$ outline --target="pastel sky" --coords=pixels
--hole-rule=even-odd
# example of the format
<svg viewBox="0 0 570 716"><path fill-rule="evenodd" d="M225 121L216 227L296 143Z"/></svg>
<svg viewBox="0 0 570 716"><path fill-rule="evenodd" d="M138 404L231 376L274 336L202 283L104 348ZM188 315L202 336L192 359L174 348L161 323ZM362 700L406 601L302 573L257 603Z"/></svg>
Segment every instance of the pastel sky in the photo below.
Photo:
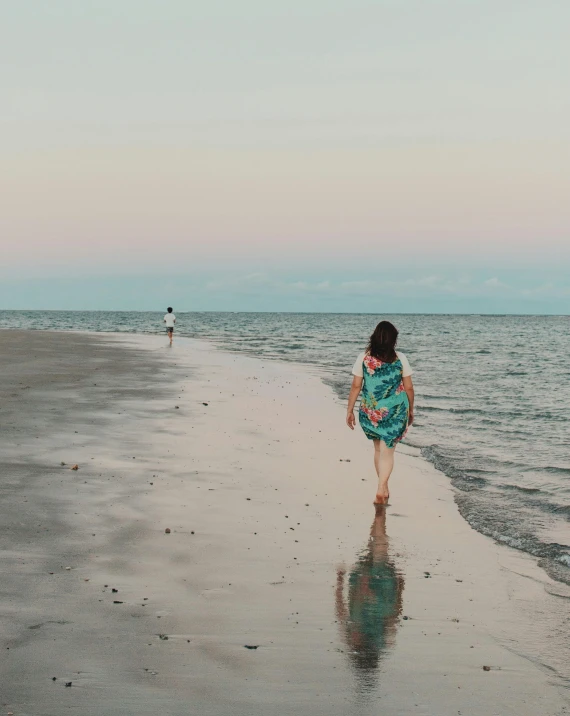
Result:
<svg viewBox="0 0 570 716"><path fill-rule="evenodd" d="M0 6L0 308L153 310L171 304L180 310L240 310L570 313L570 3L559 0L317 0L207 0L20 0Z"/></svg>

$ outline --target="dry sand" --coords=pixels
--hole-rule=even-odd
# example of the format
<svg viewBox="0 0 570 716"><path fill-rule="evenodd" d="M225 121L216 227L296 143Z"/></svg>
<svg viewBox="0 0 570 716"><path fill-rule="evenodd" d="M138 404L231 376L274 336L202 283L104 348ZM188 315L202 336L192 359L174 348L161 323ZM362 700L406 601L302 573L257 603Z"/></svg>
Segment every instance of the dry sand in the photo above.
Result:
<svg viewBox="0 0 570 716"><path fill-rule="evenodd" d="M405 447L400 450L391 486L391 506L376 518L371 503L374 493L370 446L361 433L345 428L343 408L319 378L302 367L223 353L202 342L178 339L170 350L162 338L0 331L0 396L2 400L0 507L1 568L0 605L0 714L19 716L143 716L147 714L239 716L338 715L366 714L450 716L554 716L568 713L568 635L559 629L569 604L564 587L551 582L532 560L473 532L458 514L448 480Z"/></svg>

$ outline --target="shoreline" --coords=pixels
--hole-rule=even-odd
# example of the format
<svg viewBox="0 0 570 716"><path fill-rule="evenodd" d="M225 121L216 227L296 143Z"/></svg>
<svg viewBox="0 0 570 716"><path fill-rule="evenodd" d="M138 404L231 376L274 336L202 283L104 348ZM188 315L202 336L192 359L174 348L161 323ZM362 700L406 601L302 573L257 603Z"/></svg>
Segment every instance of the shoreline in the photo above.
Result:
<svg viewBox="0 0 570 716"><path fill-rule="evenodd" d="M547 592L558 585L544 577L530 556L514 553L474 531L459 514L448 479L409 449L399 450L384 533L375 522L372 529L383 549L370 551L369 537L373 521L371 459L365 438L348 433L330 387L303 366L215 350L207 342L178 338L170 354L163 338L125 334L81 334L86 345L104 344L110 355L125 352L138 364L106 384L99 414L93 407L97 386L80 383L72 389L78 404L70 412L85 419L71 457L81 466L75 475L59 465L74 438L62 428L62 415L46 412L36 419L60 433L60 440L40 440L22 425L27 450L9 455L24 470L51 475L50 510L58 515L52 526L63 549L74 535L77 541L65 564L54 566L44 594L33 586L45 567L37 523L32 537L25 525L7 569L24 571L19 562L35 563L29 574L15 573L15 602L2 594L2 613L13 625L0 695L13 714L57 714L64 703L83 714L152 713L166 705L172 713L188 713L183 704L193 703L196 713L343 713L376 711L380 701L389 713L562 714L564 681L552 672L565 657L563 639L542 667L531 662L547 642L551 650L558 623L550 605L568 601ZM368 668L348 653L366 630L356 632L342 615L359 612L346 582L361 584L375 576L360 570L362 553L395 591L381 640L368 644ZM32 491L13 476L11 494L40 503L46 492L40 481ZM531 631L524 658L508 650L519 647L513 635L524 630ZM79 672L71 689L59 688L72 669L71 655ZM37 388L50 408L53 398L44 386ZM548 617L534 615L537 603ZM61 675L51 683L56 663ZM13 681L24 670L25 680Z"/></svg>
<svg viewBox="0 0 570 716"><path fill-rule="evenodd" d="M455 465L449 464L448 459L436 453L429 456L424 453L426 447L428 452L433 451L433 446L421 446L413 442L414 430L407 437L398 448L431 464L437 472L441 472L448 478L457 507L462 517L471 528L494 541L500 546L504 546L531 558L551 582L560 585L556 593L570 598L570 574L568 561L559 561L557 557L535 551L527 545L519 547L520 537L507 537L484 524L470 510L470 494L458 486L459 479ZM273 355L259 357L260 360L268 360L283 365L284 369L293 363L317 378L331 389L335 402L344 406L349 388L348 381L345 393L340 394L330 373L314 364L298 360L286 359ZM194 338L182 335L182 340L195 340L235 356L245 356L257 358L252 351L239 350L219 338ZM549 530L549 537L552 542L563 541L566 526L565 522L557 529ZM133 335L149 336L155 334L137 333ZM119 337L127 334L116 333ZM417 412L422 413L421 405ZM156 335L163 335L159 330Z"/></svg>

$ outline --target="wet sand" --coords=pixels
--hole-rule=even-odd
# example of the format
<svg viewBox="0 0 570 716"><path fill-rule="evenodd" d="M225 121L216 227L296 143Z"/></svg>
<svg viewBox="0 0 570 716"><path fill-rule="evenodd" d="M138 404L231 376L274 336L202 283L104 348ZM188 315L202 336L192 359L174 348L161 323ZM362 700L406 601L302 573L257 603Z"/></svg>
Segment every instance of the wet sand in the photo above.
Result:
<svg viewBox="0 0 570 716"><path fill-rule="evenodd" d="M531 559L499 546L475 532L459 517L447 479L405 447L399 452L391 487L391 506L374 515L370 447L363 436L344 427L344 410L321 380L305 368L223 353L202 342L178 339L170 351L165 338L4 331L0 333L0 395L2 407L0 502L1 575L0 594L0 712L28 716L166 714L173 715L403 714L551 716L568 713L567 638L558 626L569 605L563 586L550 581Z"/></svg>

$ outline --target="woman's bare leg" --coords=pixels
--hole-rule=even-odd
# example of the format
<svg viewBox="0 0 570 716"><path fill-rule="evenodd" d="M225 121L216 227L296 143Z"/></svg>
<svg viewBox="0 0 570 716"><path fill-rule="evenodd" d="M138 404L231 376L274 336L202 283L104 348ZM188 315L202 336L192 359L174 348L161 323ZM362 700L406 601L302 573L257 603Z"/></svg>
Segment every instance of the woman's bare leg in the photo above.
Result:
<svg viewBox="0 0 570 716"><path fill-rule="evenodd" d="M380 478L380 446L381 440L373 440L374 450L374 465L379 480Z"/></svg>
<svg viewBox="0 0 570 716"><path fill-rule="evenodd" d="M389 498L388 481L392 472L394 464L394 456L395 448L390 448L382 441L378 440L374 440L374 462L378 478L378 488L375 500L375 504L385 504Z"/></svg>

